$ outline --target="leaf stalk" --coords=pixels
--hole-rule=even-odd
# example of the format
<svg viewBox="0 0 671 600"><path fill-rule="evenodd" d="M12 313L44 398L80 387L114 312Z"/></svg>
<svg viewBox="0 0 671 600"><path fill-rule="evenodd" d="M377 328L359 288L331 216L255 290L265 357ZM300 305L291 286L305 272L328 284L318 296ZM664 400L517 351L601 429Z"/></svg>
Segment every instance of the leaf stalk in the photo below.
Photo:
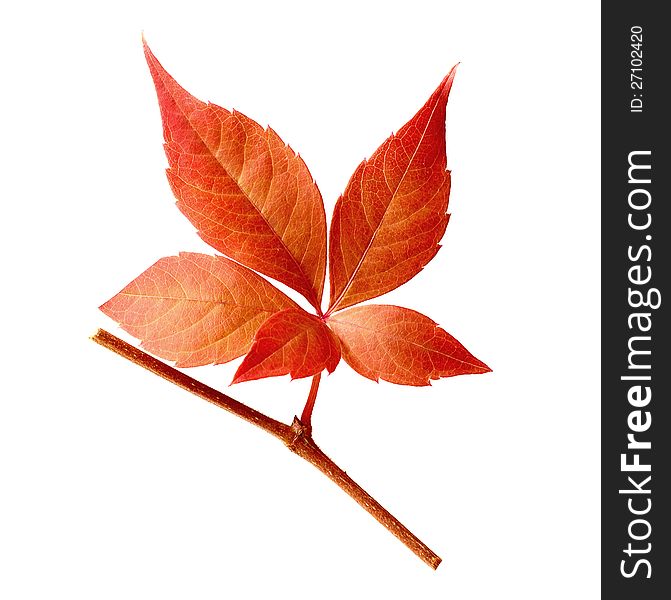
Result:
<svg viewBox="0 0 671 600"><path fill-rule="evenodd" d="M312 435L312 429L311 418L315 403L319 387L321 377L321 373L319 373L313 377L308 397L302 413L300 421L305 429L308 435Z"/></svg>

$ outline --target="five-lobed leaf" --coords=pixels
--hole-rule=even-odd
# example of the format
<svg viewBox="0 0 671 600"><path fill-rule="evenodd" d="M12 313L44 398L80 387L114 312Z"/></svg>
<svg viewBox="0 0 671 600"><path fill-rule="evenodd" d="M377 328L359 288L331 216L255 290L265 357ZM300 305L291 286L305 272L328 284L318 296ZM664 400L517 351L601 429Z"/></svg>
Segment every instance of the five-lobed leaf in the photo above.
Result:
<svg viewBox="0 0 671 600"><path fill-rule="evenodd" d="M329 324L340 339L343 358L352 368L365 377L376 381L381 379L398 384L421 386L429 385L432 379L467 374L489 373L489 367L469 353L459 341L439 327L435 322L420 313L409 309L391 305L365 305L340 312L328 318Z"/></svg>
<svg viewBox="0 0 671 600"><path fill-rule="evenodd" d="M358 166L334 209L330 233L329 263L330 285L330 312L348 307L383 294L403 284L419 272L437 252L448 221L447 211L450 188L450 172L446 170L445 129L446 104L455 74L455 66L417 114L396 133L389 137L370 157Z"/></svg>
<svg viewBox="0 0 671 600"><path fill-rule="evenodd" d="M288 309L271 316L261 327L256 335L251 349L236 372L233 383L237 383L260 378L290 374L293 379L316 375L326 369L330 373L336 368L341 356L338 340L331 330L326 326L323 320L300 309Z"/></svg>
<svg viewBox="0 0 671 600"><path fill-rule="evenodd" d="M265 129L241 113L200 101L183 89L163 68L145 43L145 54L157 92L163 124L168 178L179 207L207 243L230 258L189 253L162 259L101 307L148 350L183 367L226 362L247 353L236 373L233 383L286 374L296 379L334 371L341 357L363 377L408 385L428 385L432 379L470 373L483 373L491 370L429 318L409 309L387 305L351 306L383 294L405 283L420 271L436 253L447 225L451 173L446 169L445 132L446 104L456 70L455 66L416 115L357 168L334 209L329 242L330 305L324 317L320 307L326 268L326 224L322 198L304 162L269 128ZM304 295L320 316L310 315L252 269L284 283Z"/></svg>
<svg viewBox="0 0 671 600"><path fill-rule="evenodd" d="M176 362L176 366L185 367L224 363L243 355L249 350L256 331L272 314L287 308L297 308L296 304L274 286L252 271L225 257L190 253L182 253L178 256L162 258L101 307L103 312L120 323L125 330L141 340L144 348L160 357Z"/></svg>
<svg viewBox="0 0 671 600"><path fill-rule="evenodd" d="M181 87L164 69L145 42L145 55L155 84L163 122L166 155L169 163L167 174L179 208L196 227L202 239L217 250L241 263L289 286L301 293L318 311L324 285L326 256L326 221L321 195L303 160L269 128L265 129L241 113L198 100Z"/></svg>

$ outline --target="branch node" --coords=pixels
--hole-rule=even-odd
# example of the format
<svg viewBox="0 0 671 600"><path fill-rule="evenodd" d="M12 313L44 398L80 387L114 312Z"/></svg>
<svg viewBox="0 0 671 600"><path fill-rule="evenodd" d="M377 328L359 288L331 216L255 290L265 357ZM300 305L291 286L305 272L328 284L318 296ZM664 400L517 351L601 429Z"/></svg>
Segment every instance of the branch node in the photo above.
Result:
<svg viewBox="0 0 671 600"><path fill-rule="evenodd" d="M304 441L311 440L311 428L305 426L301 420L295 415L290 428L290 433L285 440L285 444L293 453L298 453L297 448L298 444Z"/></svg>

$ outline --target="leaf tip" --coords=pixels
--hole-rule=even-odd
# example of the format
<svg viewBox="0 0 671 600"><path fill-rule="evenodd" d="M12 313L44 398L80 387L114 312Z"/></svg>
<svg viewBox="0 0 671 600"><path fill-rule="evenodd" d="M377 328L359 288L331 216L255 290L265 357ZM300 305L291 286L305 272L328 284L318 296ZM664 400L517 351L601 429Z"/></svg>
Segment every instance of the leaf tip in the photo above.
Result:
<svg viewBox="0 0 671 600"><path fill-rule="evenodd" d="M155 68L155 64L159 62L158 61L152 51L148 43L143 30L141 36L142 44L145 57L146 61L149 66L151 72Z"/></svg>
<svg viewBox="0 0 671 600"><path fill-rule="evenodd" d="M150 48L145 35L144 30L142 30L141 35L141 39L145 55L147 58L151 55L153 55Z"/></svg>
<svg viewBox="0 0 671 600"><path fill-rule="evenodd" d="M465 374L483 374L488 373L493 371L489 366L479 359L472 355L471 354L472 360L468 362L470 362L471 369Z"/></svg>
<svg viewBox="0 0 671 600"><path fill-rule="evenodd" d="M448 74L444 77L437 91L439 91L439 97L446 102L452 86L456 73L457 69L461 62L457 62L450 70Z"/></svg>
<svg viewBox="0 0 671 600"><path fill-rule="evenodd" d="M456 74L457 70L461 63L461 61L458 61L450 70L448 74L445 78L445 81L452 80L453 80Z"/></svg>
<svg viewBox="0 0 671 600"><path fill-rule="evenodd" d="M247 380L245 377L245 371L241 371L242 368L244 364L243 362L237 370L229 386L243 382Z"/></svg>
<svg viewBox="0 0 671 600"><path fill-rule="evenodd" d="M99 306L98 309L104 314L110 318L114 318L112 315L113 309L112 311L112 306L117 296L114 296Z"/></svg>

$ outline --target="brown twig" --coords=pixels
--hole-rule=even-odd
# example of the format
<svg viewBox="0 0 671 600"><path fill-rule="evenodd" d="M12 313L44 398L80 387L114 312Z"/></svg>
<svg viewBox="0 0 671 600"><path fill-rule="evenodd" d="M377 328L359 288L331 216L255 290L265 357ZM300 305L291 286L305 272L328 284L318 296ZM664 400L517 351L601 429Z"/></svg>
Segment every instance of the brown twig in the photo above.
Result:
<svg viewBox="0 0 671 600"><path fill-rule="evenodd" d="M442 559L436 554L383 507L325 454L315 443L311 435L311 428L296 417L291 426L281 423L206 385L136 348L105 330L99 329L91 339L101 345L188 391L228 411L253 424L282 440L291 451L312 464L336 484L420 558L435 570ZM308 404L315 393L319 383L319 375L313 379Z"/></svg>

